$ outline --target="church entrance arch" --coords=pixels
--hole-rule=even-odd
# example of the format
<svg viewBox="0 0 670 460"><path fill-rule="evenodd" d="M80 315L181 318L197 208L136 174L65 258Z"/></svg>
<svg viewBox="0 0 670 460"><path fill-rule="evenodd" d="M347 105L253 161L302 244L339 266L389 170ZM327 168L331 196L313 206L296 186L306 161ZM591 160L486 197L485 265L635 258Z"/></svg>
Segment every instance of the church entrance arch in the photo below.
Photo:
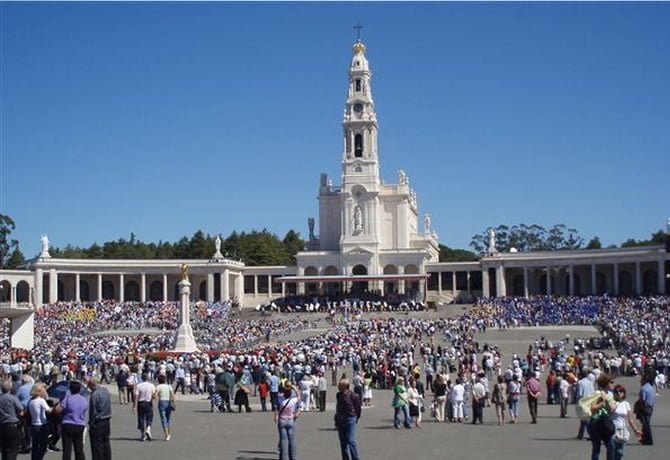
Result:
<svg viewBox="0 0 670 460"><path fill-rule="evenodd" d="M25 281L19 281L17 285L16 293L17 297L17 303L26 303L30 301L30 289L29 284Z"/></svg>
<svg viewBox="0 0 670 460"><path fill-rule="evenodd" d="M11 286L9 282L5 280L3 280L0 284L0 302L5 303L9 303L11 299Z"/></svg>
<svg viewBox="0 0 670 460"><path fill-rule="evenodd" d="M411 297L415 297L419 292L420 286L418 281L405 281L405 293ZM410 264L406 266L404 270L405 274L419 274L419 269L415 264Z"/></svg>
<svg viewBox="0 0 670 460"><path fill-rule="evenodd" d="M351 294L356 296L361 295L368 290L368 281L357 281L352 283ZM363 265L357 265L353 267L352 274L355 276L368 275L367 267Z"/></svg>
<svg viewBox="0 0 670 460"><path fill-rule="evenodd" d="M327 296L338 296L341 291L341 282L329 282L324 284L324 290ZM338 268L334 266L330 265L325 268L323 274L326 276L335 276L339 274Z"/></svg>
<svg viewBox="0 0 670 460"><path fill-rule="evenodd" d="M399 290L397 281L386 281L384 284L384 295L390 295L397 294ZM386 275L398 275L398 267L394 265L390 264L384 267L383 273Z"/></svg>
<svg viewBox="0 0 670 460"><path fill-rule="evenodd" d="M161 301L163 296L163 285L161 281L155 280L157 281L153 281L150 285L149 294L149 299L152 301Z"/></svg>
<svg viewBox="0 0 670 460"><path fill-rule="evenodd" d="M318 283L306 283L305 288L305 294L310 295L314 295L318 294ZM305 276L318 276L318 269L313 266L309 266L305 268Z"/></svg>
<svg viewBox="0 0 670 460"><path fill-rule="evenodd" d="M135 281L128 281L126 284L124 294L124 300L129 301L139 301L140 299L139 284Z"/></svg>

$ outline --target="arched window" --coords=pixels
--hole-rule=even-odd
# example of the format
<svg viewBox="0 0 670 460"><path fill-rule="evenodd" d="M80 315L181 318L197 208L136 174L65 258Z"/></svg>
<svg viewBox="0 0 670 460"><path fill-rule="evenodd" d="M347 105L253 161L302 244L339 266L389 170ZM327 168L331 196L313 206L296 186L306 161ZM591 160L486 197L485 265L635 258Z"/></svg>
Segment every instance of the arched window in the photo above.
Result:
<svg viewBox="0 0 670 460"><path fill-rule="evenodd" d="M355 84L355 90L356 92L360 92L361 90L361 81L360 79L356 79Z"/></svg>
<svg viewBox="0 0 670 460"><path fill-rule="evenodd" d="M115 292L114 285L111 281L107 280L105 280L102 284L102 293L103 299L107 300L111 300L115 299Z"/></svg>
<svg viewBox="0 0 670 460"><path fill-rule="evenodd" d="M356 134L354 140L354 156L357 157L362 157L363 155L363 135L361 134Z"/></svg>

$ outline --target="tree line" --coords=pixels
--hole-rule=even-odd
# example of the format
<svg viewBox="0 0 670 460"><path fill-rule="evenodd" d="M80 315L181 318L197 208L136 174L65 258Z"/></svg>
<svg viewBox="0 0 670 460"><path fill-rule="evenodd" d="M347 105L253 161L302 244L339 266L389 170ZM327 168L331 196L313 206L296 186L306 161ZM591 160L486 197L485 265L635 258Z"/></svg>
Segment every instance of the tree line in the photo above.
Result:
<svg viewBox="0 0 670 460"><path fill-rule="evenodd" d="M135 234L131 233L128 239L124 238L99 244L95 243L88 247L81 247L69 244L63 247L51 247L50 252L53 257L89 259L210 259L214 253L216 235L209 235L198 229L191 237L185 236L175 242L148 243L138 240ZM247 266L280 265L295 265L297 252L304 250L306 243L295 230L289 230L282 239L267 229L244 232L234 231L221 242L221 251L224 257L244 262ZM559 223L548 229L536 224L519 224L510 226L502 225L495 227L497 251L506 252L513 248L520 252L577 249L602 249L599 237L593 237L587 244L575 229ZM0 213L0 268L11 269L25 263L25 258L19 247L19 241L10 237L16 226L11 217ZM473 237L470 246L474 251L439 245L439 262L477 261L488 249L488 228ZM664 231L658 230L646 240L626 239L620 247L663 245Z"/></svg>

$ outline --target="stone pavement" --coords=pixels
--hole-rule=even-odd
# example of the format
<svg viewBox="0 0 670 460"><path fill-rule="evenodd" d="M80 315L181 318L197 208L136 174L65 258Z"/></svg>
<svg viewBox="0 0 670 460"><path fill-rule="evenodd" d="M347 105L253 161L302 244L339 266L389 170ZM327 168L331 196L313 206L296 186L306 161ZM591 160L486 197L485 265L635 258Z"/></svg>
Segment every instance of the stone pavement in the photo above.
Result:
<svg viewBox="0 0 670 460"><path fill-rule="evenodd" d="M520 424L497 427L493 408L485 408L484 425L441 423L425 420L422 429L396 430L392 425L391 391L374 391L373 408L365 409L358 429L359 450L363 459L403 460L428 459L483 459L494 458L520 460L544 459L581 460L590 457L590 442L576 440L578 421L571 406L568 419L559 419L559 406L540 404L538 425L530 425L527 407L522 399ZM157 412L153 426L154 442L140 442L135 420L129 406L113 405L112 449L115 458L171 459L276 460L277 432L270 413L258 412L258 399L253 397L254 411L250 413L210 413L208 401L199 395L178 396L177 410L173 415L173 435L171 441L164 442ZM302 415L297 426L298 460L340 460L337 434L333 427L333 403L336 389L330 388L328 393L329 407L326 412L310 412ZM625 458L639 460L656 460L667 458L670 445L670 390L662 390L653 419L655 446L642 446L635 443L626 446ZM590 334L581 330L548 328L520 328L506 332L490 331L479 342L498 343L506 353L523 353L536 337L544 336L552 340L562 338L567 333L586 336ZM636 398L639 382L631 377L617 380L628 388L630 403ZM57 453L49 453L46 458L56 458ZM600 458L605 457L604 448Z"/></svg>

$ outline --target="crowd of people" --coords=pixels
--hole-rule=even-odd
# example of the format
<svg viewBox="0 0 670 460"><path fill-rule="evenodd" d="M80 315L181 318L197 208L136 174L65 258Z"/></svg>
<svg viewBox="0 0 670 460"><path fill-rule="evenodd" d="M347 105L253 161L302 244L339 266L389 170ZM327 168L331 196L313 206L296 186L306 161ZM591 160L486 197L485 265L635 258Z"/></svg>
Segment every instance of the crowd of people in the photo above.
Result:
<svg viewBox="0 0 670 460"><path fill-rule="evenodd" d="M328 313L332 315L341 314L349 314L353 315L374 312L398 312L421 311L426 309L425 304L409 295L392 294L383 296L366 292L357 296L320 296L308 295L290 296L274 300L270 303L256 306L258 311L266 312L297 313Z"/></svg>
<svg viewBox="0 0 670 460"><path fill-rule="evenodd" d="M640 375L658 389L667 385L670 345L667 298L614 299L606 296L583 298L508 298L479 300L470 311L453 318L429 318L424 316L378 317L364 309L349 320L337 322L323 332L298 340L272 341L268 338L314 325L308 320L298 321L232 318L229 304L195 304L190 316L201 354L157 357L147 352L170 349L178 322L176 303L122 304L110 302L90 305L60 304L46 306L36 316L37 347L29 354L5 360L0 364L0 377L30 375L35 381L82 380L91 379L118 385L119 403L132 405L144 422L138 422L142 440L151 438L151 421L145 403L156 399L166 440L170 438L170 408L180 391L209 395L211 411L231 412L251 411L250 399L258 397L262 409L277 412L278 429L289 456L293 434L288 418L313 409L324 410L328 383L354 395L336 399L347 419L335 419L344 450L357 451L351 421L361 416L355 406L372 406L375 390L392 390L394 427L421 427L422 420L483 423L485 408L493 405L499 425L518 422L522 396L527 400L531 423L537 423L537 403L544 395L548 404L556 404L561 417L566 416L567 406L594 392L600 376ZM524 326L576 324L598 326L614 349L601 350L592 338L578 339L567 337L554 343L541 337L529 346L527 356L504 357L498 346L480 343L479 334L492 327L503 329ZM651 443L650 417L638 411L641 439ZM593 412L616 413L615 402L593 402ZM612 436L590 436L615 452ZM333 315L348 315L352 304L343 311L337 306ZM296 398L290 410L281 407L289 399ZM105 330L113 332L92 339L91 334Z"/></svg>

